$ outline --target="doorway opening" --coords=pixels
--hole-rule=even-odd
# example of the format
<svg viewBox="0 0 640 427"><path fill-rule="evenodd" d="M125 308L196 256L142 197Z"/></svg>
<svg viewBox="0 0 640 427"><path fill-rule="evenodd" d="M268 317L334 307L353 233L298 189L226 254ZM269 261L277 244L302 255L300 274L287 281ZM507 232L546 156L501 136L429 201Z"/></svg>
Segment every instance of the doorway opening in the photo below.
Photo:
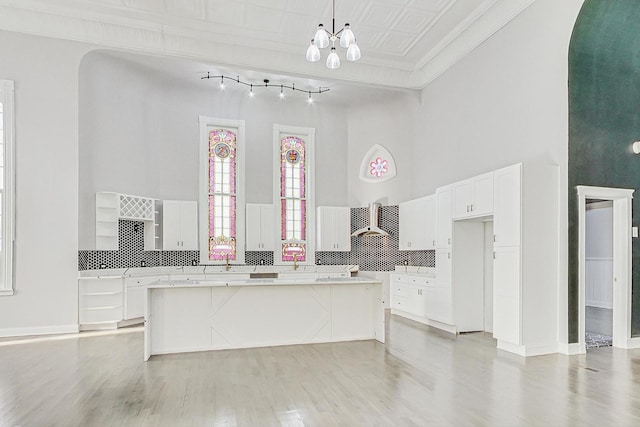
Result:
<svg viewBox="0 0 640 427"><path fill-rule="evenodd" d="M453 238L456 243L455 259L453 263L453 276L454 280L453 303L455 323L458 333L479 332L493 333L493 215L469 220L458 220L453 222Z"/></svg>
<svg viewBox="0 0 640 427"><path fill-rule="evenodd" d="M590 312L589 329L601 328L600 330L607 331L609 327L606 320L608 312L602 310L597 317L599 310L587 309L596 305L607 306L607 291L610 290L611 310L611 342L614 347L629 348L631 335L631 226L632 222L631 205L634 190L602 187L578 186L578 223L579 235L578 240L579 286L578 290L579 308L579 342L581 351L586 353L587 319L587 311ZM594 208L606 209L611 204L611 252L610 275L607 271L606 260L602 260L605 266L594 267L593 258L608 258L588 255L603 255L607 254L606 244L599 248L599 242L607 242L604 234L598 236L598 230L594 228L592 219L600 216L601 233L606 233L607 228L606 212L593 214ZM588 281L603 283L586 285ZM603 320L598 327L598 316ZM602 291L602 295L595 294Z"/></svg>
<svg viewBox="0 0 640 427"><path fill-rule="evenodd" d="M585 199L585 344L587 349L612 346L613 342L613 228L613 200Z"/></svg>

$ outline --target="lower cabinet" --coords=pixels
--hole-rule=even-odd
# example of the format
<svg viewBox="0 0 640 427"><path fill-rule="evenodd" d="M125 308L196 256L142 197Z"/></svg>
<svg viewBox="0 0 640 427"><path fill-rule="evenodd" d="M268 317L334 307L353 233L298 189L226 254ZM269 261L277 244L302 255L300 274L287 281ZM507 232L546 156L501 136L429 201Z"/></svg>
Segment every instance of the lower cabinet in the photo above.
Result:
<svg viewBox="0 0 640 427"><path fill-rule="evenodd" d="M130 320L144 317L144 302L146 291L146 286L158 280L166 280L170 277L167 275L153 275L155 276L135 277L126 277L124 280L125 289L124 308L123 320Z"/></svg>
<svg viewBox="0 0 640 427"><path fill-rule="evenodd" d="M393 313L401 315L406 313L421 318L430 318L429 313L431 300L435 283L434 277L402 274L391 274L390 280L391 292L391 308Z"/></svg>
<svg viewBox="0 0 640 427"><path fill-rule="evenodd" d="M82 278L78 280L79 310L79 317L78 321L80 330L115 329L118 323L123 317L123 281L121 277L104 277L100 278Z"/></svg>

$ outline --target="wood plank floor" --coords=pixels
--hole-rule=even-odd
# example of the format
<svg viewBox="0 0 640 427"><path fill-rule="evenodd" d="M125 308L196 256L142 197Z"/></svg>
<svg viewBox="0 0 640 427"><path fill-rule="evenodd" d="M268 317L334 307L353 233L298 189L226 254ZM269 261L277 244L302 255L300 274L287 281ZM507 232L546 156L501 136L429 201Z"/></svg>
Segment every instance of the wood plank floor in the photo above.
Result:
<svg viewBox="0 0 640 427"><path fill-rule="evenodd" d="M495 341L486 333L453 336L391 315L388 324L388 343L382 344L371 341L194 353L153 357L148 363L142 361L143 344L141 331L105 336L85 336L42 342L0 343L0 426L428 426L640 426L640 350L626 351L612 348L596 349L583 356L550 355L525 359L495 349Z"/></svg>

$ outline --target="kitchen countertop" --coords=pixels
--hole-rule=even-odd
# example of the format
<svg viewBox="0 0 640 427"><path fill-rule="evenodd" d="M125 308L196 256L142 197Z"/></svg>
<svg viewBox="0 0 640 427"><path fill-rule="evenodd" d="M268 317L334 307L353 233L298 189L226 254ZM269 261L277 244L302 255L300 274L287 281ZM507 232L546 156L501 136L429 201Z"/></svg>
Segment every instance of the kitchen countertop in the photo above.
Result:
<svg viewBox="0 0 640 427"><path fill-rule="evenodd" d="M430 267L408 266L396 266L394 271L391 273L399 273L411 275L418 275L431 277L435 277L436 273L435 267Z"/></svg>
<svg viewBox="0 0 640 427"><path fill-rule="evenodd" d="M250 279L228 280L159 280L148 285L148 288L198 287L255 286L279 286L302 285L331 285L354 284L381 284L381 281L372 279L348 277L326 278L307 278L304 277L296 279Z"/></svg>

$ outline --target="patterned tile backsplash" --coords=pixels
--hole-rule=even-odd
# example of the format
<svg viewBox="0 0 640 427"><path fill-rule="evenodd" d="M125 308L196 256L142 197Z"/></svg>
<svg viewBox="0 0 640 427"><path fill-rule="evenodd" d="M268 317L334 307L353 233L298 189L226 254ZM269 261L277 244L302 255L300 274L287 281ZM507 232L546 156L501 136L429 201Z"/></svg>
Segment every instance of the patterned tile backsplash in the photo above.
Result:
<svg viewBox="0 0 640 427"><path fill-rule="evenodd" d="M316 252L316 264L333 265L358 264L361 271L391 271L398 265L435 267L435 250L413 251L399 251L398 246L398 233L399 229L398 206L382 206L380 213L380 227L389 233L389 236L367 236L351 237L351 252ZM119 220L119 249L115 251L81 250L78 255L78 270L99 269L102 264L107 268L124 268L145 266L149 267L162 266L185 266L199 263L199 251L144 251L144 223L139 221ZM270 251L246 251L245 256L245 263L249 265L274 265L274 254ZM368 225L368 208L351 208L351 232Z"/></svg>

